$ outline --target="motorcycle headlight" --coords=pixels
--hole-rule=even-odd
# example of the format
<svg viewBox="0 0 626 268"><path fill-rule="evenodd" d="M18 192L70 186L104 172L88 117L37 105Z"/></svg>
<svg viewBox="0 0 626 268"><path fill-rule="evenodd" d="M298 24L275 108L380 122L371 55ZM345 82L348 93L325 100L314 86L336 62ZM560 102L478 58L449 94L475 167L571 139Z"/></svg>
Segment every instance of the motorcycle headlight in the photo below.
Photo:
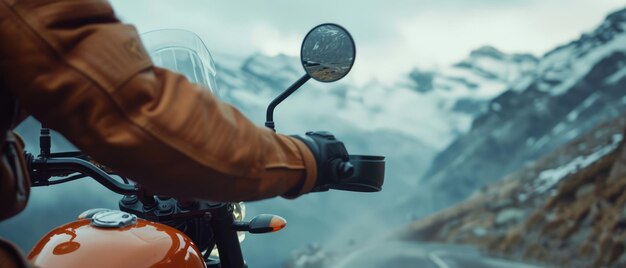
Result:
<svg viewBox="0 0 626 268"><path fill-rule="evenodd" d="M245 217L246 211L246 207L244 203L242 202L238 202L240 203L233 203L233 215L235 220L238 221L243 221L243 220Z"/></svg>
<svg viewBox="0 0 626 268"><path fill-rule="evenodd" d="M244 203L242 202L238 202L240 203L233 203L233 212L234 220L239 221L243 221L245 217L246 211L246 207ZM238 239L240 243L244 241L245 237L245 232L238 232Z"/></svg>

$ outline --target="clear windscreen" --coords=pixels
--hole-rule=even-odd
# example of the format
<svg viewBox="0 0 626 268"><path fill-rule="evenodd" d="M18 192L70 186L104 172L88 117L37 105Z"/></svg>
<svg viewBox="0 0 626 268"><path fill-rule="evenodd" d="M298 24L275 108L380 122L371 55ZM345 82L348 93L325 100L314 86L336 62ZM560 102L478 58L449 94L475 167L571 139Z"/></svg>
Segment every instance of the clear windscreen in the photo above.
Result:
<svg viewBox="0 0 626 268"><path fill-rule="evenodd" d="M183 30L173 29L167 29L148 32L141 35L142 41L153 61L155 65L164 68L183 74L186 78L192 82L203 86L215 94L219 96L219 90L216 81L217 72L211 55L207 47L195 33Z"/></svg>

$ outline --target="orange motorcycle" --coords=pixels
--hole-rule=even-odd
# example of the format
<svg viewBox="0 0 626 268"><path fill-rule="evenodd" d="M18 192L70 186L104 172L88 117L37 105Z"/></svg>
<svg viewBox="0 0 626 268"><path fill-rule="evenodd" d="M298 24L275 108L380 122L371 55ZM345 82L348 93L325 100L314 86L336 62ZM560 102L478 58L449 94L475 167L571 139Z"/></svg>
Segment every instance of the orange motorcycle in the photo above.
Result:
<svg viewBox="0 0 626 268"><path fill-rule="evenodd" d="M40 154L36 157L26 152L33 187L48 186L88 177L92 178L108 189L123 196L119 202L119 210L109 209L90 209L79 215L77 220L56 228L43 237L29 253L28 258L36 265L42 267L194 267L246 267L240 246L245 233L265 233L278 231L286 226L286 221L280 216L261 214L245 222L245 206L241 203L223 203L199 200L186 200L160 195L142 187L96 163L80 152L51 152L50 129L42 128L40 138ZM266 126L274 129L273 112L275 107L311 78L324 82L338 81L350 71L355 57L355 47L352 37L344 28L335 24L322 24L312 29L304 39L301 49L301 58L306 74L276 98L268 107ZM214 64L207 48L195 34L178 30L167 30L149 33L142 37L155 63L183 74L192 81L204 85L210 89L216 89ZM384 156L351 155L350 161L337 164L337 173L348 179L330 188L350 191L373 192L380 191L384 180Z"/></svg>

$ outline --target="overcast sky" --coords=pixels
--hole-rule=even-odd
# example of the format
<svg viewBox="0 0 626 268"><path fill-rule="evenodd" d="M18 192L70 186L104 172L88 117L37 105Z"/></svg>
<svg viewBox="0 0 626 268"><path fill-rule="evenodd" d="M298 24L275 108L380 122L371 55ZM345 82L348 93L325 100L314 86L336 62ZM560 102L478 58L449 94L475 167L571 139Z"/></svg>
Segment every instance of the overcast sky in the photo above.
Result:
<svg viewBox="0 0 626 268"><path fill-rule="evenodd" d="M609 12L626 7L626 3L621 0L403 0L377 1L352 0L348 1L326 0L305 1L293 0L217 1L203 0L173 0L169 1L139 0L111 0L122 20L136 24L141 32L165 28L182 28L198 33L215 55L228 54L245 56L257 52L272 54L282 53L298 56L302 39L311 27L324 22L334 22L345 26L356 40L357 62L348 78L358 83L364 83L374 78L387 82L393 81L415 67L434 68L447 65L463 58L472 50L483 45L491 45L505 52L525 52L539 56L560 44L566 43L595 28Z"/></svg>

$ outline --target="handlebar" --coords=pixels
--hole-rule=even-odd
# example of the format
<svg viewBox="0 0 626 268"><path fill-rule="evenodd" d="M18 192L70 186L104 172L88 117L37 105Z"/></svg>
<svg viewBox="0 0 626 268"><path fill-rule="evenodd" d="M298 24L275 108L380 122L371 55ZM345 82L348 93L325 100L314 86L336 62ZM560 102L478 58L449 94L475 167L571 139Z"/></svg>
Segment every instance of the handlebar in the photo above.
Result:
<svg viewBox="0 0 626 268"><path fill-rule="evenodd" d="M50 185L49 178L56 176L63 176L69 173L75 173L77 172L92 178L108 189L116 193L123 195L130 195L137 194L138 188L132 184L125 184L120 182L104 171L96 166L92 163L82 159L73 157L57 157L33 159L32 158L29 164L32 178L32 186L45 186Z"/></svg>
<svg viewBox="0 0 626 268"><path fill-rule="evenodd" d="M49 178L57 176L67 176L73 173L79 173L83 176L73 176L72 178L63 180L63 182L87 176L92 178L108 189L116 193L123 195L136 195L139 191L138 187L132 184L121 183L103 170L92 163L78 156L73 152L68 153L58 153L48 158L43 158L33 159L32 156L28 157L29 161L29 168L31 172L32 186L47 186L55 183L50 181ZM350 155L350 161L335 163L335 167L338 173L344 180L331 188L338 190L369 192L373 192L380 191L384 180L384 157L378 156Z"/></svg>

